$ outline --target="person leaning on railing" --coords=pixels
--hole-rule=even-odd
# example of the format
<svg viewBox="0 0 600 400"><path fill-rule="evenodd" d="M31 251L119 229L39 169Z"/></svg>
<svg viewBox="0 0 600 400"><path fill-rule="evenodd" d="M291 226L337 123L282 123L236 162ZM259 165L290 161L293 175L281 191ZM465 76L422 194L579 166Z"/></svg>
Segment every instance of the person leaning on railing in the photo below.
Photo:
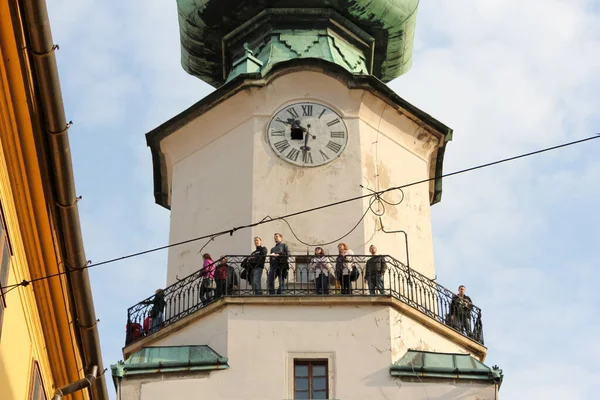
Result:
<svg viewBox="0 0 600 400"><path fill-rule="evenodd" d="M324 254L324 250L320 247L315 247L315 257L311 261L309 268L314 271L315 281L315 288L317 294L329 294L329 271L331 266L328 260L328 257Z"/></svg>
<svg viewBox="0 0 600 400"><path fill-rule="evenodd" d="M377 249L375 245L371 245L369 249L372 256L366 263L364 278L368 285L369 293L373 296L378 290L380 294L385 294L384 287L384 274L387 268L385 256L377 255Z"/></svg>
<svg viewBox="0 0 600 400"><path fill-rule="evenodd" d="M164 319L164 309L166 305L166 302L164 297L164 293L163 289L157 289L153 298L152 299L141 302L141 304L152 305L149 316L151 320L151 328L152 332L158 329L162 323Z"/></svg>

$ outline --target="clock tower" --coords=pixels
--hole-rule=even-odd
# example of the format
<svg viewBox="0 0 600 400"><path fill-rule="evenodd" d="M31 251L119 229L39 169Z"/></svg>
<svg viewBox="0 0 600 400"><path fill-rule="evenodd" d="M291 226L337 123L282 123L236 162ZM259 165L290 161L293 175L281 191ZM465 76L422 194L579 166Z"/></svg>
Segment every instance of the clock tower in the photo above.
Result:
<svg viewBox="0 0 600 400"><path fill-rule="evenodd" d="M170 243L177 242L321 206L390 187L430 179L403 192L389 192L383 196L384 203L369 198L311 212L214 239L202 250L211 254L245 254L256 236L263 237L268 248L274 232L281 232L293 253L305 252L313 245L324 245L326 251L336 253L336 239L342 238L356 254L368 254L369 244L376 243L380 253L395 255L429 278L435 278L430 213L430 206L441 199L441 178L434 178L441 172L445 148L452 135L452 130L398 96L384 84L410 69L418 0L339 1L201 1L179 0L179 8L183 69L217 88L213 93L149 133L146 138L153 157L156 202L171 210ZM199 251L203 244L195 242L169 249L168 285L197 270L201 263ZM404 231L393 235L383 232L388 231Z"/></svg>
<svg viewBox="0 0 600 400"><path fill-rule="evenodd" d="M176 391L178 399L195 392L207 392L208 398L273 399L310 398L425 398L423 393L451 398L495 399L500 380L498 371L485 367L481 310L435 282L430 206L441 200L441 173L445 149L453 130L397 95L385 84L410 69L418 0L178 0L182 68L216 88L211 94L146 135L153 159L156 203L171 210L170 244L178 243L217 232L229 231L202 241L192 241L169 248L164 310L159 315L147 306L156 302L156 295L129 309L128 327L149 315L160 322L136 337L129 330L124 362L112 367L116 383L129 385L123 393L142 393L139 398L161 398ZM270 250L274 233L282 233L289 250L284 292L261 292L253 287L245 256L254 250L253 239L260 236ZM204 253L228 259L232 287L206 301L210 283L220 273L202 271ZM127 372L138 368L156 380L145 396ZM376 274L369 263L372 244L388 265L377 272L378 290L370 281ZM179 366L170 372L191 373L197 379L157 376L153 364ZM330 255L317 272L311 255L318 245ZM349 291L344 291L343 281L350 268L359 270ZM353 250L354 258L336 258L340 241ZM372 193L415 182L421 183L377 196ZM314 290L315 281L325 276L329 291ZM276 266L270 255L265 258L265 270ZM264 289L271 278L271 269L261 278Z"/></svg>

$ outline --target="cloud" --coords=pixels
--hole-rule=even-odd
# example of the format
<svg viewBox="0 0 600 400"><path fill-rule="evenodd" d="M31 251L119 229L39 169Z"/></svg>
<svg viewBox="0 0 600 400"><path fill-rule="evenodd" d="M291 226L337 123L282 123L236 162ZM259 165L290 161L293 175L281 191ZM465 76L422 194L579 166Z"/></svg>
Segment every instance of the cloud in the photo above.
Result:
<svg viewBox="0 0 600 400"><path fill-rule="evenodd" d="M594 340L600 324L588 316L596 314L593 266L598 255L596 244L600 238L594 200L600 193L596 183L600 177L596 154L600 144L593 141L578 146L451 178L445 179L443 201L433 209L434 240L438 281L452 288L465 283L475 302L483 309L486 343L489 347L488 363L501 365L507 375L500 396L511 399L548 398L591 399L597 374L591 372L597 369L598 345L590 349L586 344ZM519 153L592 135L597 131L599 95L597 74L600 62L600 16L589 11L587 1L482 2L459 1L421 3L418 22L418 44L412 71L390 85L402 96L455 129L455 140L449 144L444 168L448 172ZM561 364L561 379L549 370Z"/></svg>

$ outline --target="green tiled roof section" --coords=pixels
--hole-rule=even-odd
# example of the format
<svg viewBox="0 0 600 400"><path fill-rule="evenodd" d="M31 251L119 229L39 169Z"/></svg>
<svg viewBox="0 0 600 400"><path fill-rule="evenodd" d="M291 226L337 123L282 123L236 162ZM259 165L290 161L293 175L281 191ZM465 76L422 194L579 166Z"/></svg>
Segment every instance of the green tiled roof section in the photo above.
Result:
<svg viewBox="0 0 600 400"><path fill-rule="evenodd" d="M277 38L282 43L292 44L289 53L275 51L268 63L263 60L266 70L274 63L298 57L309 58L322 58L340 65L347 64L347 69L352 72L370 73L384 82L388 82L408 71L412 63L412 56L418 0L177 0L181 48L181 62L184 69L189 73L216 87L220 86L226 81L222 71L229 71L232 60L224 61L224 38L229 34L265 10L281 9L284 13L274 18L293 18L297 15L299 20L306 16L307 9L316 10L323 16L328 16L330 12L338 13L362 32L374 38L373 61L365 71L360 71L361 55L353 51L349 52L344 44L328 43L327 49L338 44L338 55L318 51L324 42L322 37L316 42L311 32L306 36L306 19L301 27L288 26L294 38Z"/></svg>
<svg viewBox="0 0 600 400"><path fill-rule="evenodd" d="M145 347L135 353L127 360L111 366L113 377L120 377L128 375L148 374L160 372L175 372L192 371L224 369L229 368L227 357L223 357L208 346L202 345L197 346L177 346Z"/></svg>
<svg viewBox="0 0 600 400"><path fill-rule="evenodd" d="M313 58L328 61L339 65L352 73L364 74L368 72L365 55L361 51L350 45L341 38L333 36L325 31L313 30L315 31L306 31L296 34L292 31L282 31L271 34L268 39L252 50L255 62L251 64L247 61L248 55L243 56L240 60L236 60L226 81L230 81L239 75L252 72L259 72L265 77L275 64L297 58Z"/></svg>
<svg viewBox="0 0 600 400"><path fill-rule="evenodd" d="M246 46L246 54L240 59L234 62L232 66L232 69L228 77L227 82L239 75L257 73L262 69L263 65L262 61L253 56L253 52Z"/></svg>
<svg viewBox="0 0 600 400"><path fill-rule="evenodd" d="M399 361L391 366L390 370L391 376L441 378L489 381L491 383L501 383L503 378L502 371L496 367L491 368L482 363L468 354L460 354L444 353L409 350Z"/></svg>

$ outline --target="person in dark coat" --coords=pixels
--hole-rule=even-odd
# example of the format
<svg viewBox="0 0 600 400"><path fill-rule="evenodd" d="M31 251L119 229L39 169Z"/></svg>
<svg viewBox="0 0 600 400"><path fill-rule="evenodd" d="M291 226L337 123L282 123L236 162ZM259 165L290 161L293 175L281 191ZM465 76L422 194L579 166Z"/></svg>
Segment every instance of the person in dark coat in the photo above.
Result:
<svg viewBox="0 0 600 400"><path fill-rule="evenodd" d="M372 296L378 291L381 295L385 294L384 285L384 274L387 268L385 256L377 255L377 249L375 245L371 245L369 250L372 255L366 263L364 278L368 285L369 292Z"/></svg>
<svg viewBox="0 0 600 400"><path fill-rule="evenodd" d="M275 246L271 249L270 268L268 275L267 283L269 294L275 294L275 289L274 282L277 277L279 284L277 294L281 294L285 288L285 278L286 280L289 267L288 258L290 253L287 244L283 242L283 236L279 233L275 233L274 236Z"/></svg>
<svg viewBox="0 0 600 400"><path fill-rule="evenodd" d="M266 247L262 246L262 239L259 237L255 237L254 240L255 250L250 255L246 261L247 263L247 275L255 295L262 295L262 289L261 285L262 281L262 276L265 263L266 257L268 251Z"/></svg>
<svg viewBox="0 0 600 400"><path fill-rule="evenodd" d="M471 314L472 302L471 298L465 294L466 290L465 286L461 285L458 289L458 295L455 295L450 305L450 322L451 326L460 332L466 334L467 336L471 336L470 314Z"/></svg>
<svg viewBox="0 0 600 400"><path fill-rule="evenodd" d="M152 306L150 310L149 316L151 320L151 331L153 332L157 330L160 326L164 320L164 309L166 305L166 302L164 297L164 293L163 289L157 289L153 298L149 300L142 302L143 304L147 304Z"/></svg>
<svg viewBox="0 0 600 400"><path fill-rule="evenodd" d="M220 262L215 271L215 280L216 286L215 293L215 297L219 298L225 295L229 295L234 294L239 286L239 281L235 269L227 263L227 257L221 257Z"/></svg>

